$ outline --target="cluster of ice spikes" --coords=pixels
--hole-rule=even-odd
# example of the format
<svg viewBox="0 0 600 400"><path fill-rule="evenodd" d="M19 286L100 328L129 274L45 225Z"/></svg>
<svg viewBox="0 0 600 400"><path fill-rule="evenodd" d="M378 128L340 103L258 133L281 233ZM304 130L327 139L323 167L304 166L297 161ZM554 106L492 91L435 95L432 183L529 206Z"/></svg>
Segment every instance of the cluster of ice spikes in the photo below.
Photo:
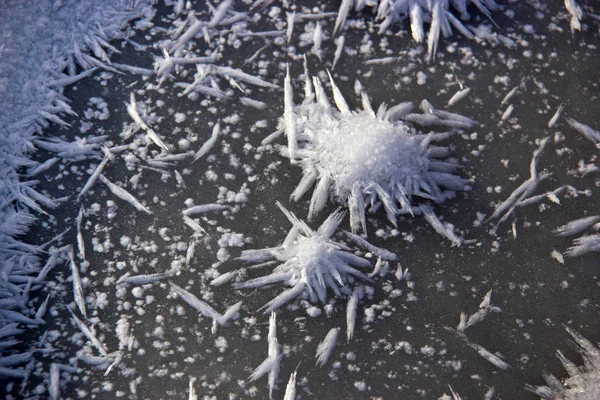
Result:
<svg viewBox="0 0 600 400"><path fill-rule="evenodd" d="M357 268L363 269L371 267L371 263L367 260L352 253L351 249L342 243L334 241L332 237L345 216L344 212L338 210L329 216L316 231L312 229L303 221L299 219L277 202L278 206L293 226L280 246L269 248L243 251L239 259L246 262L261 263L275 260L278 264L271 274L235 284L236 288L243 289L261 287L275 283L282 282L291 287L280 294L262 307L269 313L305 293L313 304L319 301L325 303L328 299L328 290L332 291L336 297L344 296L349 297L352 293L351 284L357 279L369 282L369 277Z"/></svg>
<svg viewBox="0 0 600 400"><path fill-rule="evenodd" d="M573 246L567 250L566 255L570 257L580 256L592 252L600 252L600 216L596 215L581 218L570 222L554 230L554 233L560 236L571 236L583 233L587 231L591 233L585 234L573 240Z"/></svg>
<svg viewBox="0 0 600 400"><path fill-rule="evenodd" d="M578 347L579 353L583 356L584 365L579 367L574 363L568 359L559 351L557 351L557 356L568 374L570 376L562 381L550 374L545 374L543 378L547 381L547 386L534 386L530 385L526 386L527 390L547 400L591 400L600 398L600 349L577 332L567 327L566 330L573 338Z"/></svg>
<svg viewBox="0 0 600 400"><path fill-rule="evenodd" d="M358 11L370 6L377 10L376 19L380 21L380 33L391 27L394 23L409 18L412 38L418 43L423 43L426 39L428 50L427 59L432 61L435 57L440 36L448 37L452 35L453 29L470 39L475 39L475 31L461 22L470 18L467 7L472 5L476 8L495 24L491 16L491 12L499 8L494 0L365 0L343 0L338 13L335 28L335 32L342 27L351 9ZM424 27L425 22L430 24L427 36ZM460 16L455 16L453 11L459 12Z"/></svg>
<svg viewBox="0 0 600 400"><path fill-rule="evenodd" d="M448 158L450 152L448 148L431 144L449 137L455 132L421 134L408 123L412 122L425 126L437 125L452 128L468 128L474 125L474 121L457 114L436 110L427 100L421 103L422 114L413 113L413 103L402 103L388 109L382 104L375 113L366 94L361 92L363 110L352 111L330 75L335 107L331 106L319 79L314 76L311 82L306 71L305 98L302 104L294 106L289 70L285 83L285 98L284 115L279 127L288 136L287 156L303 168L303 177L290 197L296 202L314 185L308 216L309 221L325 207L329 199L349 208L352 232L367 231L365 212L367 207L374 212L383 206L389 221L395 225L398 214L426 214L436 230L455 241L451 226L432 217L428 205L414 205L415 198L436 203L440 203L455 195L455 191L464 189L467 181L453 173L460 167L455 160Z"/></svg>

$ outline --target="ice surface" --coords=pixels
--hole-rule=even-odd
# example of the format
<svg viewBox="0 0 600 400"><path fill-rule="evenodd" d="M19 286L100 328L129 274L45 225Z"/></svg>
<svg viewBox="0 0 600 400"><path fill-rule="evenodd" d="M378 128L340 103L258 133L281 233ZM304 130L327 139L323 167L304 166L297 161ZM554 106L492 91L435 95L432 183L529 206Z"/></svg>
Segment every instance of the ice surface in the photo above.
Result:
<svg viewBox="0 0 600 400"><path fill-rule="evenodd" d="M566 239L550 236L551 229L577 217L567 210L584 208L579 215L598 215L594 202L575 197L597 192L595 148L577 135L555 109L593 125L579 97L595 101L593 70L582 72L595 56L592 6L582 2L581 32L568 33L570 17L560 3L502 2L502 9L490 13L504 28L494 29L475 1L412 1L414 15L393 15L407 24L390 25L388 2L358 0L343 22L329 4L259 1L251 12L246 1L189 2L164 0L149 8L145 2L105 2L106 13L67 1L10 3L0 13L9 33L2 37L0 71L11 59L21 67L0 82L8 100L1 123L19 117L2 135L0 241L0 368L4 389L14 397L131 398L233 397L276 398L284 394L278 373L288 376L300 361L286 388L286 397L313 397L339 390L345 396L438 398L449 383L467 398L491 398L488 384L497 383L502 398L520 398L534 362L554 370L561 361L570 376L577 375L577 363L541 355L565 314L572 325L593 333L595 302L591 258L568 259L565 266L544 259ZM506 236L493 232L490 241L481 222L500 193L521 183L530 154L550 119L552 131L542 162L554 175L540 184L540 194L517 201L517 206L536 204L512 220ZM300 168L280 161L271 150L287 155L303 169L326 125L339 137L322 140L323 165L337 174L325 179L317 167L303 177L293 197L315 189L311 216L320 228L313 229L287 211L293 227L284 238L274 199L284 200ZM454 325L461 303L492 288L505 313L491 319L489 295L474 313L461 315L458 329L469 333L468 345L457 348L442 325ZM577 237L575 255L595 249L598 222L578 221L561 229ZM167 279L177 283L186 300L230 326L211 338L209 324L182 301L173 300ZM278 323L269 323L267 364L260 364L265 324L256 309L274 295L266 308L278 308ZM277 113L299 128L286 133L295 151L277 146ZM423 100L419 109L401 99L415 95L443 103L458 93L448 113ZM388 186L396 165L405 165L413 182ZM461 248L448 247L411 215L423 214L431 226ZM339 210L326 220L325 207L332 203L350 209L351 227ZM334 345L329 333L346 323L346 340ZM302 60L320 73L318 79L299 75ZM303 219L311 206L309 201L289 205ZM243 380L257 367L268 378L254 382ZM59 22L76 33L51 38ZM397 106L373 108L365 89L377 99ZM374 185L366 186L342 178L366 175ZM342 96L358 77L357 99ZM323 368L316 368L310 361L318 346ZM414 155L398 162L390 148ZM593 128L572 124L592 141ZM422 45L410 44L409 22ZM569 96L574 81L586 96ZM76 13L76 25L64 19L60 12ZM22 78L42 64L41 72L26 82ZM210 131L220 121L220 132L212 141ZM304 83L304 101L293 94ZM13 102L15 89L27 110ZM125 100L139 122L126 115ZM395 261L409 265L415 280ZM514 111L496 125L506 107ZM374 134L365 140L354 128ZM463 191L468 175L473 191ZM131 7L113 13L112 5ZM370 241L357 233L369 229ZM475 241L461 240L466 230ZM277 284L288 286L277 297ZM117 186L97 184L95 177ZM73 101L62 95L66 85ZM350 162L371 168L349 168ZM231 280L243 291L229 289ZM433 214L437 206L447 218ZM361 146L362 156L348 142ZM114 191L131 204L115 199Z"/></svg>

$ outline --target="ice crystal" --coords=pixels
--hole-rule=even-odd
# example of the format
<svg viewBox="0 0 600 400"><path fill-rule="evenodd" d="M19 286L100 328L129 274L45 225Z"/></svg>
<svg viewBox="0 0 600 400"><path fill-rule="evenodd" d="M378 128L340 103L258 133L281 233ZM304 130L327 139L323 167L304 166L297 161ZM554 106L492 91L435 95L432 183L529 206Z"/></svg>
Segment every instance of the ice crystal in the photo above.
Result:
<svg viewBox="0 0 600 400"><path fill-rule="evenodd" d="M434 59L437 49L440 33L445 37L451 36L453 29L470 39L474 39L478 36L478 29L464 25L460 20L468 20L470 16L466 9L472 4L476 8L495 24L491 16L491 11L498 9L499 7L494 0L454 0L450 1L444 0L384 0L380 1L350 0L343 0L338 13L335 28L336 32L343 25L351 9L359 11L368 5L377 10L376 19L380 21L380 34L397 22L409 19L412 36L416 43L421 43L427 41L428 51L427 60ZM425 21L429 23L430 27L426 37L424 26ZM459 12L460 17L455 16L453 11Z"/></svg>
<svg viewBox="0 0 600 400"><path fill-rule="evenodd" d="M592 252L600 252L600 216L596 215L594 216L590 216L571 221L564 225L555 229L554 233L560 236L571 236L589 231L594 233L585 234L573 240L573 246L568 249L566 253L567 256L572 257L580 256Z"/></svg>
<svg viewBox="0 0 600 400"><path fill-rule="evenodd" d="M600 398L600 349L577 332L566 327L567 332L573 337L584 362L582 366L578 366L567 358L559 351L557 351L557 356L570 377L562 381L550 374L545 374L543 378L547 381L547 386L537 386L527 385L526 389L544 399L553 400L590 400Z"/></svg>
<svg viewBox="0 0 600 400"><path fill-rule="evenodd" d="M286 84L286 104L281 128L287 134L289 157L303 168L303 177L290 197L296 202L314 185L308 216L309 221L325 207L329 198L349 208L352 232L366 231L365 209L369 207L374 212L382 205L390 222L395 225L397 214L418 214L423 212L422 208L413 204L416 198L441 203L448 198L454 196L455 191L464 189L466 181L454 173L459 167L456 161L448 158L449 150L430 143L449 137L453 132L441 134L422 134L402 119L420 123L467 127L474 122L461 116L436 110L427 101L421 104L426 114L411 114L412 104L405 103L386 109L385 105L380 106L377 113L373 110L366 95L362 94L363 110L351 111L341 93L331 78L336 108L330 105L318 78L313 78L316 96L312 94L312 83L306 80L308 96L302 104L294 107L291 101L291 85Z"/></svg>
<svg viewBox="0 0 600 400"><path fill-rule="evenodd" d="M283 292L262 307L270 312L301 295L306 294L313 303L318 301L326 302L328 298L327 291L333 292L336 297L345 296L350 296L352 292L351 286L357 279L369 281L369 277L356 268L369 268L372 264L367 260L353 254L348 246L333 240L332 236L344 218L345 213L339 210L330 215L316 231L312 229L305 223L277 202L279 207L286 216L293 226L282 244L276 247L243 251L239 259L248 262L258 263L273 260L279 263L271 274L235 284L236 288L251 288L260 287L275 283L282 282L291 287Z"/></svg>

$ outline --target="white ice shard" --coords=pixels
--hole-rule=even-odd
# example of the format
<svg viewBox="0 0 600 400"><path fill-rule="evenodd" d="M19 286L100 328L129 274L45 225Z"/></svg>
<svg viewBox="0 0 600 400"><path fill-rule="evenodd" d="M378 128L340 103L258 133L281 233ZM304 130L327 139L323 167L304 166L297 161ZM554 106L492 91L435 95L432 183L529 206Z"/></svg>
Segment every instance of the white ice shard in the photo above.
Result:
<svg viewBox="0 0 600 400"><path fill-rule="evenodd" d="M204 316L213 320L212 333L216 335L217 325L226 326L228 321L234 318L241 308L242 302L239 302L229 307L224 314L218 313L215 309L205 302L201 300L191 293L178 285L171 282L169 282L171 291L175 293L184 301Z"/></svg>
<svg viewBox="0 0 600 400"><path fill-rule="evenodd" d="M337 339L340 328L332 328L328 333L321 343L318 345L316 357L318 366L322 366L327 363L328 360L333 352Z"/></svg>

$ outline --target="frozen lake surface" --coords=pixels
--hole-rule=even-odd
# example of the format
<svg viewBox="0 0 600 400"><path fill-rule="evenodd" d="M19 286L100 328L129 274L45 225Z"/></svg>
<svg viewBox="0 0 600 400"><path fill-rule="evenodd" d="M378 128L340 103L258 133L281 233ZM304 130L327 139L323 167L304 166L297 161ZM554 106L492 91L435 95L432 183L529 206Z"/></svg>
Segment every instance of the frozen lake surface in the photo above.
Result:
<svg viewBox="0 0 600 400"><path fill-rule="evenodd" d="M578 218L599 216L598 149L574 121L600 130L599 25L593 15L585 14L582 30L571 34L569 16L561 2L505 1L491 15L498 27L471 5L471 40L459 34L440 38L435 60L426 62L429 22L425 22L425 43L415 44L406 19L379 33L379 21L367 10L352 13L334 35L338 3L304 1L250 8L250 1L223 1L209 8L204 2L161 2L129 11L127 2L114 1L117 13L88 9L102 24L109 16L115 25L104 38L93 23L54 30L85 29L86 39L65 35L53 45L63 49L87 42L87 51L66 51L62 65L50 56L53 44L43 33L1 38L7 56L0 64L8 102L0 116L6 185L2 189L2 293L0 352L0 392L3 398L134 399L206 398L269 398L284 398L289 377L296 371L296 398L451 399L453 391L465 399L536 399L525 387L546 385L542 374L568 377L555 351L559 350L579 367L584 363L565 326L597 344L600 299L597 250L568 257L574 238L589 234L592 251L599 221L591 218L572 236L559 236L552 231ZM31 209L31 224L12 236L39 246L65 232L60 238L36 250L19 247L9 240L9 206L16 210ZM13 5L0 11L0 21L9 21L12 34L41 20ZM389 207L382 193L356 176L387 182L389 170L410 184L394 191ZM74 8L68 1L40 7L43 22ZM48 114L60 116L45 127L26 115L49 105ZM53 266L44 280L21 278L37 276L44 266ZM16 273L18 262L32 264L28 273ZM59 64L34 63L42 53ZM412 112L392 106L412 101ZM14 311L27 318L13 327ZM9 157L19 152L36 164ZM593 2L580 2L586 11L593 12ZM18 67L34 59L26 74ZM25 354L20 362L11 362L14 354ZM39 125L27 133L25 122ZM20 78L21 92L10 78ZM307 182L304 196L296 187ZM339 205L349 214L334 214Z"/></svg>

